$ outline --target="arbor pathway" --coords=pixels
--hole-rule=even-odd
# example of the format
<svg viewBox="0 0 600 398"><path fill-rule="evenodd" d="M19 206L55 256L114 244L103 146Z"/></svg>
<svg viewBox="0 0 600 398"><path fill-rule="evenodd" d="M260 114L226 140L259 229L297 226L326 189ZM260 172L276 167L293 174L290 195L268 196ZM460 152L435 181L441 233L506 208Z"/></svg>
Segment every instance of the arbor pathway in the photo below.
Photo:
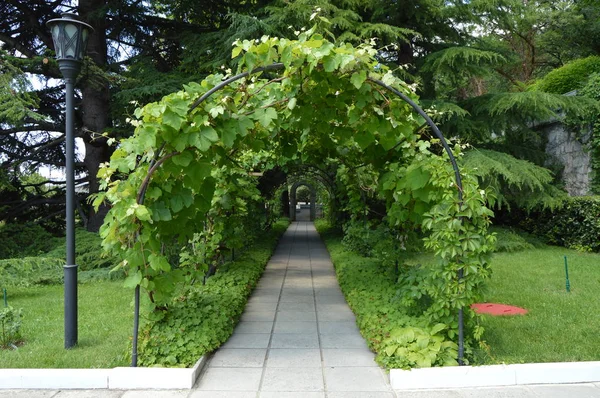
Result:
<svg viewBox="0 0 600 398"><path fill-rule="evenodd" d="M233 335L210 359L196 386L194 397L208 397L223 396L234 398L279 397L350 397L355 393L370 392L369 397L394 397L385 373L374 361L374 355L367 347L355 324L355 318L348 306L340 289L327 250L311 222L293 222L283 236L247 306Z"/></svg>
<svg viewBox="0 0 600 398"><path fill-rule="evenodd" d="M282 238L247 306L241 320L229 341L213 354L192 390L0 390L0 398L259 398L498 398L564 398L579 397L600 398L600 383L561 385L543 385L411 391L392 391L385 372L377 366L355 324L355 319L339 288L329 256L312 222L293 222Z"/></svg>

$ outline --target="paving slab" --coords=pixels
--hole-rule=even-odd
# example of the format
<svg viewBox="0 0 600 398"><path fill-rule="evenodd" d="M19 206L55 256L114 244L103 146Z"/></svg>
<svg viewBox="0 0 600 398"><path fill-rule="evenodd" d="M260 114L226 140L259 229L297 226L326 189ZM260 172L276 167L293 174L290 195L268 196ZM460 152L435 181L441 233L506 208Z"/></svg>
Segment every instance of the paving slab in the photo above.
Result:
<svg viewBox="0 0 600 398"><path fill-rule="evenodd" d="M319 328L319 333L324 334L338 334L359 333L359 330L357 326L355 321L321 321L317 323Z"/></svg>
<svg viewBox="0 0 600 398"><path fill-rule="evenodd" d="M277 321L316 321L317 319L315 311L277 311Z"/></svg>
<svg viewBox="0 0 600 398"><path fill-rule="evenodd" d="M375 354L366 348L352 349L354 348L347 348L329 349L323 348L322 351L324 365L327 367L353 367L357 366L362 367L379 367L375 361Z"/></svg>
<svg viewBox="0 0 600 398"><path fill-rule="evenodd" d="M242 334L234 333L229 339L222 347L225 349L236 348L267 348L269 343L270 338L270 334L264 334L250 333Z"/></svg>
<svg viewBox="0 0 600 398"><path fill-rule="evenodd" d="M274 321L275 317L275 311L273 310L267 311L261 310L259 311L246 311L242 314L241 321L247 322L266 321Z"/></svg>
<svg viewBox="0 0 600 398"><path fill-rule="evenodd" d="M560 398L569 398L573 397L582 398L600 398L600 389L596 385L589 383L591 384L563 385L533 385L528 388L533 392L535 397Z"/></svg>
<svg viewBox="0 0 600 398"><path fill-rule="evenodd" d="M325 392L262 392L259 394L259 398L325 398Z"/></svg>
<svg viewBox="0 0 600 398"><path fill-rule="evenodd" d="M402 391L397 391L397 397L400 398L463 398L459 390L413 390L415 391L408 390L404 390ZM480 398L487 398L483 394Z"/></svg>
<svg viewBox="0 0 600 398"><path fill-rule="evenodd" d="M376 392L327 392L327 398L394 398L397 396L391 392L374 391Z"/></svg>
<svg viewBox="0 0 600 398"><path fill-rule="evenodd" d="M351 392L372 392L389 391L390 387L381 369L374 367L326 367L324 370L325 378L327 385L328 391Z"/></svg>
<svg viewBox="0 0 600 398"><path fill-rule="evenodd" d="M256 398L258 392L252 391L203 391L195 390L197 391L192 391L188 398Z"/></svg>
<svg viewBox="0 0 600 398"><path fill-rule="evenodd" d="M319 348L319 338L317 332L311 333L287 333L273 334L271 341L270 348Z"/></svg>
<svg viewBox="0 0 600 398"><path fill-rule="evenodd" d="M213 368L209 367L200 377L197 389L201 390L218 391L258 391L263 371L261 368Z"/></svg>
<svg viewBox="0 0 600 398"><path fill-rule="evenodd" d="M360 348L367 349L367 344L363 337L358 333L352 333L348 334L320 334L321 347L333 349L334 348Z"/></svg>
<svg viewBox="0 0 600 398"><path fill-rule="evenodd" d="M3 389L5 390L0 389L0 397L5 398L52 398L56 396L59 392L58 390L21 390Z"/></svg>
<svg viewBox="0 0 600 398"><path fill-rule="evenodd" d="M208 365L210 367L257 367L262 368L265 360L267 349L254 349L243 348L239 349L219 349L212 357Z"/></svg>
<svg viewBox="0 0 600 398"><path fill-rule="evenodd" d="M318 368L322 368L321 354L319 348L309 349L301 349L296 348L292 349L270 349L266 365L268 367L291 368L309 367Z"/></svg>
<svg viewBox="0 0 600 398"><path fill-rule="evenodd" d="M317 333L317 322L313 321L285 321L277 320L273 329L273 333Z"/></svg>
<svg viewBox="0 0 600 398"><path fill-rule="evenodd" d="M313 392L324 391L324 386L321 368L266 368L261 388L262 391L276 391L299 392Z"/></svg>
<svg viewBox="0 0 600 398"><path fill-rule="evenodd" d="M103 389L99 390L64 390L59 392L51 398L119 398L123 396L127 392L120 390L106 390Z"/></svg>
<svg viewBox="0 0 600 398"><path fill-rule="evenodd" d="M149 397L156 398L186 398L190 394L190 390L131 390L125 392L120 398L145 398Z"/></svg>
<svg viewBox="0 0 600 398"><path fill-rule="evenodd" d="M254 333L254 334L259 333L271 333L274 323L275 322L263 321L243 321L239 322L235 329L235 333L241 334Z"/></svg>
<svg viewBox="0 0 600 398"><path fill-rule="evenodd" d="M466 398L531 398L536 396L528 387L514 386L505 386L501 388L466 388L460 390L460 396ZM574 395L571 397L579 397L578 395Z"/></svg>

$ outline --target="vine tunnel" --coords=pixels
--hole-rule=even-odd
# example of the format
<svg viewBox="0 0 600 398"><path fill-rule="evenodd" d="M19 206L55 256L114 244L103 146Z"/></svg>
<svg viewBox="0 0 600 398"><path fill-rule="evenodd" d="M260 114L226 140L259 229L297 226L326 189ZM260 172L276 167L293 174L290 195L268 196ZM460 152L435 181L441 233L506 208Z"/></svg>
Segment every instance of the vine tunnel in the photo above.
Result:
<svg viewBox="0 0 600 398"><path fill-rule="evenodd" d="M438 141L446 154L451 165L454 175L454 180L451 185L456 187L456 195L458 199L459 213L463 202L463 186L460 172L454 155L440 130L426 112L414 101L398 89L377 78L367 75L362 84L367 84L379 87L408 105L413 112L420 116ZM268 65L251 68L247 71L230 77L213 86L191 103L182 114L181 118L185 119L203 113L198 113L197 109L218 92L243 79L249 79L262 73L285 72L287 68L284 63L273 63ZM176 148L169 151L165 149L167 141L161 145L153 149L151 159L148 163L148 170L144 177L136 180L139 188L135 199L136 205L143 206L146 202L146 196L155 173L172 158L176 158L185 153L185 147L182 151ZM132 352L132 366L137 366L140 293L140 284L135 285L135 301L134 332ZM464 318L463 308L459 307L457 315L458 333L458 362L462 366L464 355ZM295 213L295 192L299 185L308 185L305 181L299 180L293 184L290 193L290 217ZM314 219L315 187L311 187L311 220ZM456 276L459 284L463 277L463 270L461 267ZM284 78L273 78L265 86L274 82L281 84ZM311 167L301 162L296 161L295 165L299 167ZM329 181L321 175L323 185L327 185ZM273 105L265 104L260 110ZM272 140L276 139L276 135L268 139ZM140 237L139 229L135 236ZM203 155L199 155L202 162ZM196 123L192 121L191 126ZM257 91L263 90L260 87Z"/></svg>

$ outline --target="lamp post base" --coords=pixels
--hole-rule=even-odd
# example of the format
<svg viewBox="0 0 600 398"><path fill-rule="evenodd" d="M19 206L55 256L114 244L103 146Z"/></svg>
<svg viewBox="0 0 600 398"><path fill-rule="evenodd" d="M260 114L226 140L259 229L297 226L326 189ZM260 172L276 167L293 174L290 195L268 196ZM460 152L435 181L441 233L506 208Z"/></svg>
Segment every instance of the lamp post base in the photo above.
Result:
<svg viewBox="0 0 600 398"><path fill-rule="evenodd" d="M68 349L73 347L77 344L78 338L77 284L77 265L66 265L63 267L64 273L64 308L65 344L65 348Z"/></svg>

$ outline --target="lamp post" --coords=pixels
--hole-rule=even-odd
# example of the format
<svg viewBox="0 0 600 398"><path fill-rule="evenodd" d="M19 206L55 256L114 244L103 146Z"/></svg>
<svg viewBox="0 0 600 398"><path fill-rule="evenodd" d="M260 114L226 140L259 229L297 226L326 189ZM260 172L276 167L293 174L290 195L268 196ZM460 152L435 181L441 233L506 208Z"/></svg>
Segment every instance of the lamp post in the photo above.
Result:
<svg viewBox="0 0 600 398"><path fill-rule="evenodd" d="M75 197L74 174L74 158L75 154L73 125L74 121L74 88L75 80L80 70L88 37L94 30L91 26L76 19L76 14L64 13L61 18L53 19L47 22L47 26L50 28L55 47L56 57L65 82L66 119L65 123L66 137L66 263L64 267L64 302L65 348L71 348L77 344L78 337L77 318L77 268L75 254Z"/></svg>

